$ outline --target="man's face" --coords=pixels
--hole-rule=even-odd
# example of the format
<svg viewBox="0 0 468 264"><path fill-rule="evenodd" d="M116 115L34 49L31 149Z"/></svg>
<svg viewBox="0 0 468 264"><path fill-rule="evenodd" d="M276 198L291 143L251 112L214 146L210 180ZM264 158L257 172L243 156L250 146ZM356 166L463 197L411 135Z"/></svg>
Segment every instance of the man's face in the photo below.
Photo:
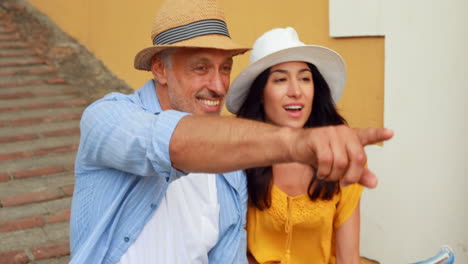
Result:
<svg viewBox="0 0 468 264"><path fill-rule="evenodd" d="M172 109L195 114L214 114L219 115L223 105L225 96L229 88L231 68L233 63L231 51L227 51L214 49L202 49L182 48L176 50L171 56L172 62L170 67L164 66L163 77L158 79L158 82L166 86L167 90L168 107ZM164 97L159 99L164 102Z"/></svg>

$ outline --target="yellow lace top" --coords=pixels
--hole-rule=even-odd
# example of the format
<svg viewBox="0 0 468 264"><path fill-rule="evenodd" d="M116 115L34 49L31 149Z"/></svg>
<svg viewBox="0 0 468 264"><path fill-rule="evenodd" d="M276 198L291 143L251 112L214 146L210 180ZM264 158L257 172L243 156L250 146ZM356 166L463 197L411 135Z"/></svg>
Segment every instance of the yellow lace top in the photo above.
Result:
<svg viewBox="0 0 468 264"><path fill-rule="evenodd" d="M335 230L343 224L352 214L360 198L363 189L362 185L354 184L341 189L341 192L328 201L321 200L311 201L307 194L294 197L289 196L273 185L271 193L272 202L271 207L262 211L251 205L249 207L247 220L248 250L259 263L277 263L288 264L307 263L322 264L336 263L334 251L334 240Z"/></svg>

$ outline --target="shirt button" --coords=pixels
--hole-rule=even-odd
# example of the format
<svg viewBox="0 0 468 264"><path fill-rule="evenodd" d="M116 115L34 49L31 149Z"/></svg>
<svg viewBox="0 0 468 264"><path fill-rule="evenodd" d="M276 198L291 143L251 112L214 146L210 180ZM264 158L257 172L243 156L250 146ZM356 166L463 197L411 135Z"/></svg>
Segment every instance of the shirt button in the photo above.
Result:
<svg viewBox="0 0 468 264"><path fill-rule="evenodd" d="M152 209L154 209L158 206L154 203L152 203L151 206Z"/></svg>
<svg viewBox="0 0 468 264"><path fill-rule="evenodd" d="M130 238L129 240L129 237L124 237L124 241L127 242L129 242Z"/></svg>

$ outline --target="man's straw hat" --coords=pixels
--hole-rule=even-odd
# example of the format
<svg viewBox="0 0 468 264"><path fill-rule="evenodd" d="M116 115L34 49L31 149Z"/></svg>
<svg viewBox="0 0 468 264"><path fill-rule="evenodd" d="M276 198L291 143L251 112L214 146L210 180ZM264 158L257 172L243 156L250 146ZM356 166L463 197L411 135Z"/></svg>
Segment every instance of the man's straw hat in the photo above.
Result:
<svg viewBox="0 0 468 264"><path fill-rule="evenodd" d="M235 55L241 54L249 50L249 48L242 47L231 40L227 27L223 10L217 0L166 0L162 5L155 18L151 34L151 38L153 42L153 46L143 49L135 56L134 65L136 69L151 71L151 60L154 55L165 49L173 47L200 48L210 48L226 50L232 50Z"/></svg>

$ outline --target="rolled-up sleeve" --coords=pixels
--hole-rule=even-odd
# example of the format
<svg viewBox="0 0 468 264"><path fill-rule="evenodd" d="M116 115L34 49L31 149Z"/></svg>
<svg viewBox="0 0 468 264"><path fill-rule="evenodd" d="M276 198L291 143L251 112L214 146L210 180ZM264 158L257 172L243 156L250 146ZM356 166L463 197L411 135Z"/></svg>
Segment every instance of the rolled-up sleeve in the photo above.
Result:
<svg viewBox="0 0 468 264"><path fill-rule="evenodd" d="M163 111L156 114L147 111L140 106L130 101L107 99L96 102L88 107L84 113L80 124L81 134L80 148L78 153L77 162L80 162L80 168L88 170L114 169L141 176L163 176L168 179L172 176L183 174L172 167L169 150L169 144L173 133L180 119L189 114L173 110Z"/></svg>

